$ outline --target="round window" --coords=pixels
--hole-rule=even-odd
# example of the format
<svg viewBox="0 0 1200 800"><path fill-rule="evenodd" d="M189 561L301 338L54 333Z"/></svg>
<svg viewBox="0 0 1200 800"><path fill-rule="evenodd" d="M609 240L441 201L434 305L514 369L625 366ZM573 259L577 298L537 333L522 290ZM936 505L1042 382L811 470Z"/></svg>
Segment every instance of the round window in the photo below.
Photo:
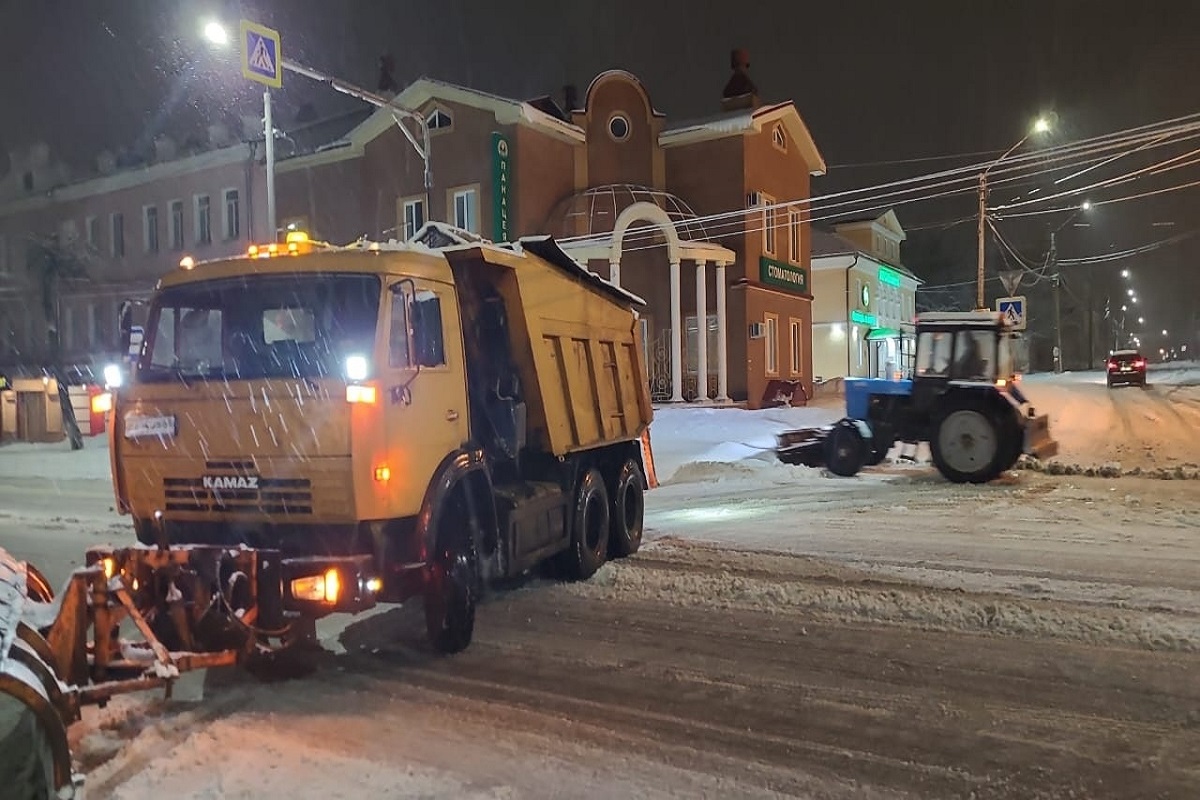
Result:
<svg viewBox="0 0 1200 800"><path fill-rule="evenodd" d="M608 130L611 137L617 141L623 141L628 138L630 131L630 124L628 119L622 114L618 113L613 115L608 122Z"/></svg>

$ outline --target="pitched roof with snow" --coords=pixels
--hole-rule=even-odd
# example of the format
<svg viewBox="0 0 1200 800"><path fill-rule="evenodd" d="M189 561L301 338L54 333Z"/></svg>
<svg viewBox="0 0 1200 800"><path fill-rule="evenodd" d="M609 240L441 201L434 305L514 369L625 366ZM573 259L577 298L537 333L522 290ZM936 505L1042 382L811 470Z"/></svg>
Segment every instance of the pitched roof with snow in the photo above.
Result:
<svg viewBox="0 0 1200 800"><path fill-rule="evenodd" d="M659 144L665 148L732 136L760 132L771 123L782 122L791 139L799 146L811 175L824 175L827 167L808 129L792 100L762 107L729 112L698 119L669 123L659 138Z"/></svg>

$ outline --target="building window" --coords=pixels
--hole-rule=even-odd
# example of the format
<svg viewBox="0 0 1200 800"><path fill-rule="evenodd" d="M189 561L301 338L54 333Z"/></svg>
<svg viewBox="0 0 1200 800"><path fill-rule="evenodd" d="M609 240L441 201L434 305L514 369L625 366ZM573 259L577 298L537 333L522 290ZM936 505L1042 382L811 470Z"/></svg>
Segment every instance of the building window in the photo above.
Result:
<svg viewBox="0 0 1200 800"><path fill-rule="evenodd" d="M609 118L607 129L610 136L614 141L622 142L628 139L631 131L631 126L628 117L619 112L614 114Z"/></svg>
<svg viewBox="0 0 1200 800"><path fill-rule="evenodd" d="M99 221L96 216L89 216L85 218L85 227L86 245L93 250L99 247L100 232Z"/></svg>
<svg viewBox="0 0 1200 800"><path fill-rule="evenodd" d="M173 250L180 251L184 249L184 205L182 200L174 200L170 202L170 245Z"/></svg>
<svg viewBox="0 0 1200 800"><path fill-rule="evenodd" d="M223 194L224 204L224 221L223 234L226 241L237 240L240 236L240 197L237 189L226 189Z"/></svg>
<svg viewBox="0 0 1200 800"><path fill-rule="evenodd" d="M124 257L125 253L123 213L113 213L110 218L111 226L111 255L115 258L119 258Z"/></svg>
<svg viewBox="0 0 1200 800"><path fill-rule="evenodd" d="M453 123L451 116L447 113L439 108L435 108L426 116L426 124L430 130L443 130L451 128Z"/></svg>
<svg viewBox="0 0 1200 800"><path fill-rule="evenodd" d="M774 146L784 152L787 152L787 140L785 131L782 124L779 124L774 127L772 134L772 139Z"/></svg>
<svg viewBox="0 0 1200 800"><path fill-rule="evenodd" d="M802 357L802 322L793 318L790 322L790 372L792 376L797 376L802 375L803 358Z"/></svg>
<svg viewBox="0 0 1200 800"><path fill-rule="evenodd" d="M801 217L799 212L793 209L788 209L788 226L790 253L790 258L793 263L798 264L802 264L801 241Z"/></svg>
<svg viewBox="0 0 1200 800"><path fill-rule="evenodd" d="M766 314L764 318L765 324L765 371L767 375L778 376L778 320L776 315Z"/></svg>
<svg viewBox="0 0 1200 800"><path fill-rule="evenodd" d="M159 249L158 216L156 206L147 206L143 208L143 239L144 251L148 253L157 253Z"/></svg>
<svg viewBox="0 0 1200 800"><path fill-rule="evenodd" d="M197 195L194 200L195 204L195 218L196 244L201 245L211 244L212 239L211 224L210 199L208 195Z"/></svg>
<svg viewBox="0 0 1200 800"><path fill-rule="evenodd" d="M776 210L772 207L776 204L774 198L762 193L758 194L759 205L763 207L763 214L761 222L763 233L763 253L769 256L776 256L776 232L775 228L776 220Z"/></svg>
<svg viewBox="0 0 1200 800"><path fill-rule="evenodd" d="M478 192L476 188L451 189L452 195L453 218L455 227L474 233L478 233Z"/></svg>
<svg viewBox="0 0 1200 800"><path fill-rule="evenodd" d="M401 216L403 228L403 238L410 241L425 224L424 198L413 198L401 200Z"/></svg>

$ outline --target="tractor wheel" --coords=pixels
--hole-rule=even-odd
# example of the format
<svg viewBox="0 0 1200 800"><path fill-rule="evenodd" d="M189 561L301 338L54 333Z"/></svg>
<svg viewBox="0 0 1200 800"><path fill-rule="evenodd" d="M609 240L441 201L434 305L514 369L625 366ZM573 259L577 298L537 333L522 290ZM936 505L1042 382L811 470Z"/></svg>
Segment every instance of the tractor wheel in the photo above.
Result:
<svg viewBox="0 0 1200 800"><path fill-rule="evenodd" d="M987 483L1002 473L1002 432L994 414L969 397L956 400L951 399L949 405L937 418L930 444L933 461L938 470L950 481L958 483Z"/></svg>
<svg viewBox="0 0 1200 800"><path fill-rule="evenodd" d="M868 447L854 421L846 419L838 423L828 435L825 444L825 458L827 468L836 475L844 477L851 477L857 474L868 460Z"/></svg>
<svg viewBox="0 0 1200 800"><path fill-rule="evenodd" d="M1024 448L1024 429L1018 421L1016 413L1004 414L1001 418L997 430L1000 439L998 451L998 461L999 473L1005 472L1013 468L1022 455Z"/></svg>

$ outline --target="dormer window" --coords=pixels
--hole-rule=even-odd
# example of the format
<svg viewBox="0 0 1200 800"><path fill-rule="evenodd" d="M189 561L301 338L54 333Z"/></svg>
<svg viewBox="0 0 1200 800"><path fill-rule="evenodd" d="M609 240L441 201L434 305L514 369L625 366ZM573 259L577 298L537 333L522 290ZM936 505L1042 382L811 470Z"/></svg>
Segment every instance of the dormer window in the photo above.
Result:
<svg viewBox="0 0 1200 800"><path fill-rule="evenodd" d="M778 124L773 128L772 136L773 144L779 149L785 152L787 151L787 140L785 131L782 124Z"/></svg>
<svg viewBox="0 0 1200 800"><path fill-rule="evenodd" d="M443 130L451 128L453 123L449 114L439 108L435 108L426 116L426 124L430 130Z"/></svg>

